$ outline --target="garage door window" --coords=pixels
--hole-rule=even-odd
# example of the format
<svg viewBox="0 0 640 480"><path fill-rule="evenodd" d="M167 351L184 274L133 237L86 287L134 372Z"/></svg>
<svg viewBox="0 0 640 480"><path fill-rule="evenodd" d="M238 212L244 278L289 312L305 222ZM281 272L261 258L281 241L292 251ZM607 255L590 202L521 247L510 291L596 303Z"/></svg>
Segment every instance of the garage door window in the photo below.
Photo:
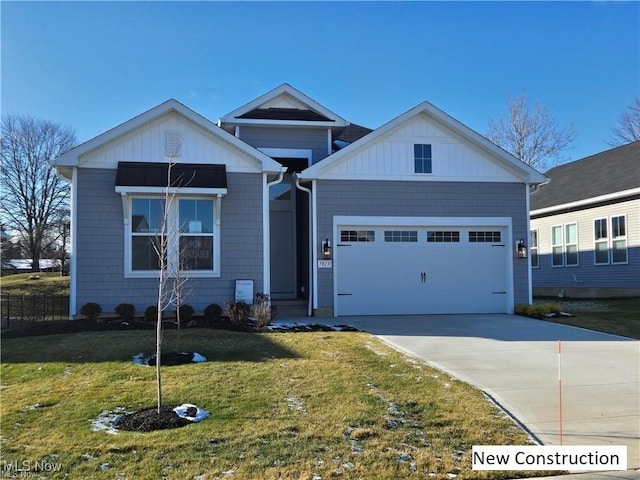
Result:
<svg viewBox="0 0 640 480"><path fill-rule="evenodd" d="M346 242L375 242L375 231L369 230L341 230L341 241Z"/></svg>
<svg viewBox="0 0 640 480"><path fill-rule="evenodd" d="M460 242L460 231L427 231L427 243L456 243Z"/></svg>
<svg viewBox="0 0 640 480"><path fill-rule="evenodd" d="M501 231L470 231L469 234L469 242L474 243L494 243L501 242Z"/></svg>
<svg viewBox="0 0 640 480"><path fill-rule="evenodd" d="M418 231L397 231L384 231L384 242L391 242L412 243L417 242Z"/></svg>

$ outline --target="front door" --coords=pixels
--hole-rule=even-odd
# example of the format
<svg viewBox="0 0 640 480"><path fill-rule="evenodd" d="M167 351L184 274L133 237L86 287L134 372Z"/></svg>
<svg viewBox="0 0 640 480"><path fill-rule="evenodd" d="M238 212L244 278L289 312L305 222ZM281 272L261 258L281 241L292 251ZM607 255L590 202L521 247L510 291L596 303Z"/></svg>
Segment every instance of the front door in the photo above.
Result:
<svg viewBox="0 0 640 480"><path fill-rule="evenodd" d="M270 251L271 273L271 297L275 299L292 299L297 297L297 264L296 217L296 192L292 175L288 173L284 175L282 182L270 187Z"/></svg>

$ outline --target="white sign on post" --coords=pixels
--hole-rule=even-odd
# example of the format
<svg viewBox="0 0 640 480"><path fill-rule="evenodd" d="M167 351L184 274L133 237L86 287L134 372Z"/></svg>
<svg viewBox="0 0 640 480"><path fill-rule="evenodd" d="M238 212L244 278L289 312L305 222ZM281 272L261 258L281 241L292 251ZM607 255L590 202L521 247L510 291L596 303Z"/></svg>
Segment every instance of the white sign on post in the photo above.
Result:
<svg viewBox="0 0 640 480"><path fill-rule="evenodd" d="M235 280L235 303L242 302L248 304L253 304L254 294L254 280Z"/></svg>

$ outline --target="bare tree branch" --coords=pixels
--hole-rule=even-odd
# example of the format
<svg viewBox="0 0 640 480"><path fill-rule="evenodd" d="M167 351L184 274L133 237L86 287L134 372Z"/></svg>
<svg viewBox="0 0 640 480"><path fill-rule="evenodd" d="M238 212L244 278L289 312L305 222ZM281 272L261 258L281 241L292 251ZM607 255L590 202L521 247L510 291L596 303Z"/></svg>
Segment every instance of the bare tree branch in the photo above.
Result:
<svg viewBox="0 0 640 480"><path fill-rule="evenodd" d="M3 222L10 228L17 231L21 239L20 245L25 255L32 259L32 269L38 270L41 253L47 246L46 239L52 226L59 221L58 214L68 208L69 184L58 177L49 162L75 145L76 137L72 130L49 121L36 119L28 116L10 115L2 118L2 135L0 141L1 162L0 171L2 179L0 199L0 214Z"/></svg>
<svg viewBox="0 0 640 480"><path fill-rule="evenodd" d="M495 120L490 119L486 136L493 142L526 164L543 172L553 166L560 160L562 151L566 149L576 136L572 124L565 128L560 128L550 112L537 101L532 106L526 98L526 88L519 95L509 98L507 102L508 114Z"/></svg>
<svg viewBox="0 0 640 480"><path fill-rule="evenodd" d="M618 146L640 140L640 97L636 96L631 103L623 112L620 116L618 121L618 125L612 129L612 138L608 143L612 146Z"/></svg>

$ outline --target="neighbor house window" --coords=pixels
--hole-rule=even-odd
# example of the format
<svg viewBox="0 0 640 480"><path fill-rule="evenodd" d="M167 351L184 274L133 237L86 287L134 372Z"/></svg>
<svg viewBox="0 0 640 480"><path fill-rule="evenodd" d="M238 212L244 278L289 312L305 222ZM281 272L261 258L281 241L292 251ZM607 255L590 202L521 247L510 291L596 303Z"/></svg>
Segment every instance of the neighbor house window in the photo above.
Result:
<svg viewBox="0 0 640 480"><path fill-rule="evenodd" d="M553 226L552 229L552 266L556 267L560 266L564 266L563 243L563 226Z"/></svg>
<svg viewBox="0 0 640 480"><path fill-rule="evenodd" d="M533 268L539 267L539 261L538 238L538 230L530 230L530 248L531 264Z"/></svg>
<svg viewBox="0 0 640 480"><path fill-rule="evenodd" d="M595 255L595 264L609 264L609 247L607 227L607 218L602 219L596 219L594 222Z"/></svg>
<svg viewBox="0 0 640 480"><path fill-rule="evenodd" d="M611 218L611 223L612 263L627 263L627 249L626 226L626 216L617 216Z"/></svg>
<svg viewBox="0 0 640 480"><path fill-rule="evenodd" d="M163 198L152 198L133 197L130 201L130 242L127 248L130 259L127 270L129 274L142 276L146 273L156 273L160 268L159 254L163 238L166 244L165 260L170 276L180 271L195 272L205 276L215 276L218 272L218 262L215 257L217 237L215 233L216 229L215 216L217 199L211 198L173 198L167 209ZM165 222L164 237L161 236L163 222Z"/></svg>
<svg viewBox="0 0 640 480"><path fill-rule="evenodd" d="M424 173L428 174L432 173L432 153L431 144L414 144L414 173Z"/></svg>
<svg viewBox="0 0 640 480"><path fill-rule="evenodd" d="M574 266L578 265L578 245L577 224L574 223L565 225L565 264L568 266Z"/></svg>

